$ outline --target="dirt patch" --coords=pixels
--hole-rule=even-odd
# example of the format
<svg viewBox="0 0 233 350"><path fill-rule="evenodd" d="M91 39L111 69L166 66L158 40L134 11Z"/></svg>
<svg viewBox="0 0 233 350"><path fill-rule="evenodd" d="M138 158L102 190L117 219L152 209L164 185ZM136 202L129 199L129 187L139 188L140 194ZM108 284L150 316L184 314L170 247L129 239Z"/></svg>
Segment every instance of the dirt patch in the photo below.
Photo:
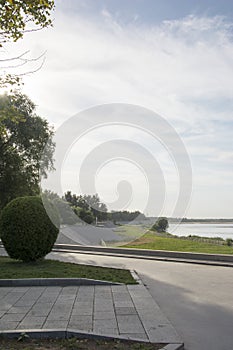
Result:
<svg viewBox="0 0 233 350"><path fill-rule="evenodd" d="M137 342L117 340L96 340L71 338L67 340L53 340L49 339L37 340L31 340L25 339L20 341L16 340L0 339L0 349L3 350L158 350L164 347L167 344L149 344L141 342Z"/></svg>

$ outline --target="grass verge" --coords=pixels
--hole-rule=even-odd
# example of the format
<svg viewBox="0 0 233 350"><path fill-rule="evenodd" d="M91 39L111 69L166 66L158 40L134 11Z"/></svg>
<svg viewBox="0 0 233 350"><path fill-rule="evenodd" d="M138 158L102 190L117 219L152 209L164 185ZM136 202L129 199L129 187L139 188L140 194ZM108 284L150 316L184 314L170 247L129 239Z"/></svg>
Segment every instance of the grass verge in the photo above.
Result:
<svg viewBox="0 0 233 350"><path fill-rule="evenodd" d="M0 349L9 350L65 350L113 350L111 349L120 350L158 350L165 346L165 344L148 344L140 342L125 341L115 340L92 340L72 338L67 340L25 340L27 341L8 340L0 339Z"/></svg>
<svg viewBox="0 0 233 350"><path fill-rule="evenodd" d="M107 281L123 283L128 284L134 284L136 283L131 274L130 271L121 269L109 268L63 262L58 261L54 260L42 260L35 262L31 263L27 263L21 262L11 259L7 257L0 257L0 279L34 278L85 278L102 280Z"/></svg>
<svg viewBox="0 0 233 350"><path fill-rule="evenodd" d="M123 246L129 248L160 250L176 251L189 252L207 253L214 254L233 254L233 248L226 245L221 245L210 243L200 242L191 240L176 238L156 236L156 234L148 232L140 238L131 243Z"/></svg>

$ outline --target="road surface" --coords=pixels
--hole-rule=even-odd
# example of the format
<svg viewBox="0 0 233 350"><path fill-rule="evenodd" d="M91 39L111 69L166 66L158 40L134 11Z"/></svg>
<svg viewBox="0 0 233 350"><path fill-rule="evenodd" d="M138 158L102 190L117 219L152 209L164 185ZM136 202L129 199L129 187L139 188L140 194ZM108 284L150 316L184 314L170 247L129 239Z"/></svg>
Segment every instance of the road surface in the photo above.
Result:
<svg viewBox="0 0 233 350"><path fill-rule="evenodd" d="M122 268L135 269L139 274L143 281L147 286L151 294L167 317L172 323L184 341L186 350L226 350L233 349L233 268L209 266L138 259L81 254L69 253L50 253L48 257L73 262Z"/></svg>

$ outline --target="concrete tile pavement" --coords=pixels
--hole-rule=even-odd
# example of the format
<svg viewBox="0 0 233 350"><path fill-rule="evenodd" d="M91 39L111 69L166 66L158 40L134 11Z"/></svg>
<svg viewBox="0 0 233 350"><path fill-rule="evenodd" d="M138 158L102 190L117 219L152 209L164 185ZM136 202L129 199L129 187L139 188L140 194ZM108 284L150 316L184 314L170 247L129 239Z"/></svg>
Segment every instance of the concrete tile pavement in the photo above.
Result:
<svg viewBox="0 0 233 350"><path fill-rule="evenodd" d="M100 335L111 336L115 337L120 336L126 339L139 339L152 342L171 343L182 343L181 339L171 324L161 311L159 307L146 289L144 285L139 285L99 286L49 287L15 287L11 288L5 287L0 288L0 332L5 330L54 329L71 329L94 333Z"/></svg>

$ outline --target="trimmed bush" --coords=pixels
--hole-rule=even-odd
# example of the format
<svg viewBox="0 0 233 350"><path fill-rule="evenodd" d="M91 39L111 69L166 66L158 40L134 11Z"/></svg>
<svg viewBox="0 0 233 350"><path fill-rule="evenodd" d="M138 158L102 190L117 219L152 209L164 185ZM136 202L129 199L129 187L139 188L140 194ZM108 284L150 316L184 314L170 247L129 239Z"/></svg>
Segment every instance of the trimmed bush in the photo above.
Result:
<svg viewBox="0 0 233 350"><path fill-rule="evenodd" d="M51 251L57 237L59 230L50 220L44 208L42 201L40 197L31 196L29 197L20 197L13 200L2 210L0 221L0 237L5 248L8 254L11 258L21 260L26 262L35 261L43 257ZM54 210L54 216L58 215ZM57 222L60 220L57 217Z"/></svg>
<svg viewBox="0 0 233 350"><path fill-rule="evenodd" d="M232 246L233 242L233 240L231 238L227 238L226 241L227 246Z"/></svg>
<svg viewBox="0 0 233 350"><path fill-rule="evenodd" d="M163 217L161 219L160 217L152 227L152 230L160 232L166 232L166 231L169 226L167 218Z"/></svg>

